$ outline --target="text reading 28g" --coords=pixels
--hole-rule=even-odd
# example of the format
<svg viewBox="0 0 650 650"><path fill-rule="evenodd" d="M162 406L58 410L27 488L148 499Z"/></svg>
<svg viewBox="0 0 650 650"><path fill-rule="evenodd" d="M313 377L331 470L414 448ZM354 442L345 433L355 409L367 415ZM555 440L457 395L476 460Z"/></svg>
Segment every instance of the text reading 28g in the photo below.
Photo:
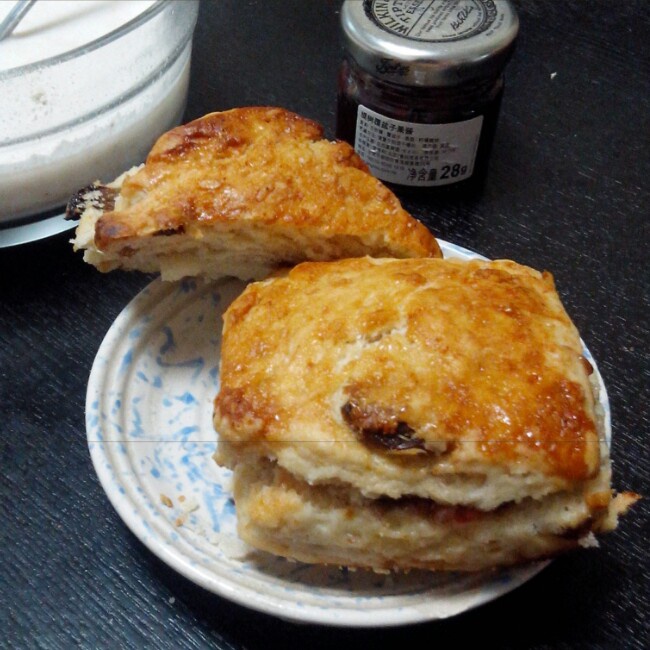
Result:
<svg viewBox="0 0 650 650"><path fill-rule="evenodd" d="M443 165L441 169L440 179L456 178L460 176L464 176L467 172L467 165L453 164L455 165Z"/></svg>

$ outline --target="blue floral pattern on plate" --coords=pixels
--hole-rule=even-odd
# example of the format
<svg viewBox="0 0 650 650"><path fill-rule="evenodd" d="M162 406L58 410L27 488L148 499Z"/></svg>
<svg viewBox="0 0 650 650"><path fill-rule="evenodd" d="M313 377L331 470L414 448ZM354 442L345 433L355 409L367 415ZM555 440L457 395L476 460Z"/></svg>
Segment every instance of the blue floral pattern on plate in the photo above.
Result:
<svg viewBox="0 0 650 650"><path fill-rule="evenodd" d="M235 508L230 489L230 472L217 466L212 457L218 440L212 424L212 403L219 386L218 364L222 313L246 285L239 281L205 282L188 278L178 283L151 282L121 313L110 328L96 356L89 381L86 406L87 437L92 460L103 487L117 512L137 537L164 562L200 586L243 605L290 620L344 626L387 626L449 617L489 601L517 587L539 572L546 563L475 575L443 574L415 571L403 576L296 564L249 548L237 537ZM444 257L478 258L475 252L441 241ZM611 428L606 390L596 369L608 435Z"/></svg>

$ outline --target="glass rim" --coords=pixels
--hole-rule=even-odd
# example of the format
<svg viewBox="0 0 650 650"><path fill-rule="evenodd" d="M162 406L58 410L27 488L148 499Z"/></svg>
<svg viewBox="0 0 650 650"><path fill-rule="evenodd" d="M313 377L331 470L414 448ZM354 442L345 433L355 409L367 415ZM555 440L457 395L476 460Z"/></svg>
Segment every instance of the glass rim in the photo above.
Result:
<svg viewBox="0 0 650 650"><path fill-rule="evenodd" d="M78 57L95 50L116 40L136 29L141 25L160 13L168 5L173 4L168 0L155 0L154 4L149 7L141 13L122 25L90 42L54 56L5 70L0 72L0 82L30 73L36 70L42 70Z"/></svg>

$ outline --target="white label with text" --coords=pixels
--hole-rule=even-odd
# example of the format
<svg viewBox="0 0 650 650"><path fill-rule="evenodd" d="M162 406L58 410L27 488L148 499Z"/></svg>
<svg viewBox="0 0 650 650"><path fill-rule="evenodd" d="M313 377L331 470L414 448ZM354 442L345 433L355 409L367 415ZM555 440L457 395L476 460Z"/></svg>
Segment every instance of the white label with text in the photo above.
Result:
<svg viewBox="0 0 650 650"><path fill-rule="evenodd" d="M479 116L465 121L445 124L427 124L407 122L389 118L360 104L357 114L355 148L360 157L368 164L373 175L386 182L402 185L427 187L451 184L467 179L472 175L484 116Z"/></svg>

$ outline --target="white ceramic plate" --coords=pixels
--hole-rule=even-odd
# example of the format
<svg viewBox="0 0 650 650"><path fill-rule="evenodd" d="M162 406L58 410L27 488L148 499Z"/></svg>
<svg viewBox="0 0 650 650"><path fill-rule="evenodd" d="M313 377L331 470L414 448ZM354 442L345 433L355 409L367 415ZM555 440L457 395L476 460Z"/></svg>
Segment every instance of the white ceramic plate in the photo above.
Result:
<svg viewBox="0 0 650 650"><path fill-rule="evenodd" d="M212 283L190 280L169 284L156 280L141 292L119 315L102 343L92 369L87 394L86 419L89 448L100 482L123 521L152 552L180 573L206 589L246 606L290 620L345 626L388 626L449 617L497 598L525 582L541 570L545 563L480 575L438 574L416 571L406 575L380 575L292 563L248 548L237 538L235 510L230 494L230 472L218 467L212 458L217 443L211 420L213 399L219 387L218 364L222 313L245 286L239 281ZM441 242L445 257L480 257L465 249ZM605 388L598 373L601 395L609 435L609 408Z"/></svg>

